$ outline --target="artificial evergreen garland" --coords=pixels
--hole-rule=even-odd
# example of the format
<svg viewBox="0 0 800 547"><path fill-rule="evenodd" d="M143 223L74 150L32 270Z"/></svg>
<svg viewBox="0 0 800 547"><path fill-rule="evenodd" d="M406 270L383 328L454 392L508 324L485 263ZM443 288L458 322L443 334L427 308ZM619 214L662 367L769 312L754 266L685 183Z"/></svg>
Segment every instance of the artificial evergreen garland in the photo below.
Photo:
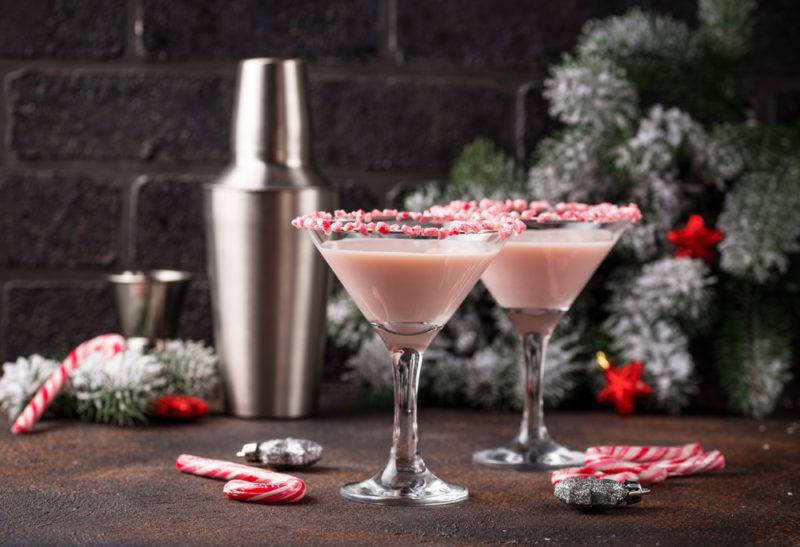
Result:
<svg viewBox="0 0 800 547"><path fill-rule="evenodd" d="M699 386L691 342L700 335L717 338L715 357L731 409L760 417L774 410L792 371L791 301L796 297L790 253L796 251L800 227L800 133L795 129L762 126L753 121L735 80L735 65L747 50L755 3L749 0L699 0L699 27L695 30L674 19L634 9L626 14L586 23L575 50L552 69L544 90L550 113L563 127L536 147L527 175L513 160L485 139L469 145L455 163L448 184L431 183L406 197L405 208L417 210L452 199L511 197L557 201L637 201L645 218L626 233L605 270L573 306L570 323L557 328L548 357L545 394L551 404L570 394L592 367L590 356L598 349L609 349L619 359L642 361L657 406L675 412L685 407ZM428 352L422 387L439 402L494 407L519 405L519 353L509 327L481 286L473 291ZM350 354L348 377L375 393L384 393L391 382L385 351L343 293L328 308L331 344ZM712 243L698 254L697 243L676 251L666 236L693 215L722 231L718 262ZM605 304L605 315L596 313L600 297Z"/></svg>
<svg viewBox="0 0 800 547"><path fill-rule="evenodd" d="M154 404L161 397L172 395L186 395L203 398L210 398L216 396L220 381L214 350L201 342L178 340L169 340L159 349L146 353L131 348L107 360L99 353L91 355L72 375L66 389L60 393L52 405L50 415L75 416L84 421L124 426L129 426L146 423L152 414ZM4 364L0 384L0 409L12 420L16 417L45 381L59 366L58 362L35 355L26 358L20 357L16 362Z"/></svg>

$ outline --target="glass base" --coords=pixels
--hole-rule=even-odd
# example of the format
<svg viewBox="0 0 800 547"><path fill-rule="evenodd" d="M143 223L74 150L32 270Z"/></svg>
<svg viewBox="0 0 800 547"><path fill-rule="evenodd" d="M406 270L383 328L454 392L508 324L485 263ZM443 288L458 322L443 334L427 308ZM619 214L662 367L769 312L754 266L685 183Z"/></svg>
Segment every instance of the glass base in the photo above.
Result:
<svg viewBox="0 0 800 547"><path fill-rule="evenodd" d="M583 452L571 450L548 439L543 441L534 442L524 448L514 445L478 451L473 454L473 462L492 468L524 470L552 470L567 467L582 467L585 461Z"/></svg>
<svg viewBox="0 0 800 547"><path fill-rule="evenodd" d="M343 497L353 501L386 505L420 506L441 505L461 502L468 498L468 488L445 482L427 470L420 473L400 473L391 479L390 483L385 482L380 473L369 479L361 482L348 484L341 487L340 492Z"/></svg>

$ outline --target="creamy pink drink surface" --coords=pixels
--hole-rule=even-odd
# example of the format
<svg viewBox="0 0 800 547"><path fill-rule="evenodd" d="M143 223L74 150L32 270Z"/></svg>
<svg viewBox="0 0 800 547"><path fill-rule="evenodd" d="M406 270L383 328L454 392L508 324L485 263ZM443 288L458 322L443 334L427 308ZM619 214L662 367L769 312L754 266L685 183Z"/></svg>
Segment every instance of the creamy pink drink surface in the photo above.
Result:
<svg viewBox="0 0 800 547"><path fill-rule="evenodd" d="M511 238L483 274L482 281L500 306L504 309L526 311L522 315L509 312L509 316L519 330L527 332L548 332L552 330L611 250L616 240L614 233L603 229L567 229L539 230L533 229Z"/></svg>
<svg viewBox="0 0 800 547"><path fill-rule="evenodd" d="M426 346L441 326L445 324L474 286L487 266L497 254L499 245L453 238L441 240L419 239L355 238L324 242L320 247L320 251L365 317L372 323L390 331L411 337L418 332L421 346ZM401 341L406 344L414 344L412 339Z"/></svg>

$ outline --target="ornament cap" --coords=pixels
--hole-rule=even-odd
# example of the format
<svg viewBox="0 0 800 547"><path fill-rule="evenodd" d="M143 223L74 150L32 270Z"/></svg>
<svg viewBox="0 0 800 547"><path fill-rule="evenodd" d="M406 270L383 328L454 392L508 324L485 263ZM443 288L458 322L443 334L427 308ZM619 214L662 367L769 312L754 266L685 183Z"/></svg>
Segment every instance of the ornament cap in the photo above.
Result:
<svg viewBox="0 0 800 547"><path fill-rule="evenodd" d="M628 504L636 503L640 502L643 495L649 494L651 490L647 488L643 488L639 482L633 481L627 481L623 484L627 489L628 493L627 497L625 501Z"/></svg>
<svg viewBox="0 0 800 547"><path fill-rule="evenodd" d="M612 365L611 361L603 351L598 351L596 354L596 360L598 367L602 370L606 370L611 369Z"/></svg>
<svg viewBox="0 0 800 547"><path fill-rule="evenodd" d="M258 452L259 443L251 442L252 443L247 443L235 454L239 457L243 457L249 462L259 462L259 450Z"/></svg>

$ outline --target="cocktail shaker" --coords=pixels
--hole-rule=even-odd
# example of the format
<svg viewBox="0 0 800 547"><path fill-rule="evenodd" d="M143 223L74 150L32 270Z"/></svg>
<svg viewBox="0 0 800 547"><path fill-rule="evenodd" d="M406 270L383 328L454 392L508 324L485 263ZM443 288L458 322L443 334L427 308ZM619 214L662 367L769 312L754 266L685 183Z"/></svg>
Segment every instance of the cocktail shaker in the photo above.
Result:
<svg viewBox="0 0 800 547"><path fill-rule="evenodd" d="M327 180L316 169L312 160L306 69L303 61L266 58L245 60L239 64L232 133L233 162L216 181L203 189L215 339L224 379L228 412L241 417L299 417L316 412L325 337L325 311L328 271L307 235L289 225L294 216L336 206L336 196Z"/></svg>

